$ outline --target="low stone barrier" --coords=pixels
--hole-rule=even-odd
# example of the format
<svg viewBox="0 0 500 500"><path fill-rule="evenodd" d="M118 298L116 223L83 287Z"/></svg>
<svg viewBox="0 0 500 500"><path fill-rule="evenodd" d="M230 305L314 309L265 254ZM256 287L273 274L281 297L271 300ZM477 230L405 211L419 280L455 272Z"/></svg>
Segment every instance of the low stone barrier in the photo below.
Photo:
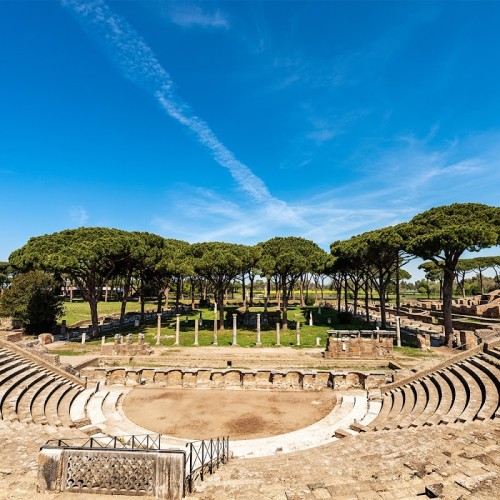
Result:
<svg viewBox="0 0 500 500"><path fill-rule="evenodd" d="M81 372L81 376L92 382L100 382L107 385L118 384L129 386L142 385L151 385L163 387L187 389L204 388L230 389L309 390L342 389L353 387L359 387L367 390L381 386L386 383L386 374L382 371L365 372L353 371L325 371L277 370L207 369L156 368L100 367L86 367Z"/></svg>
<svg viewBox="0 0 500 500"><path fill-rule="evenodd" d="M185 466L186 454L183 450L151 450L65 447L44 446L40 449L38 468L38 491L57 493L61 492L108 495L149 496L159 499L181 499L184 495Z"/></svg>

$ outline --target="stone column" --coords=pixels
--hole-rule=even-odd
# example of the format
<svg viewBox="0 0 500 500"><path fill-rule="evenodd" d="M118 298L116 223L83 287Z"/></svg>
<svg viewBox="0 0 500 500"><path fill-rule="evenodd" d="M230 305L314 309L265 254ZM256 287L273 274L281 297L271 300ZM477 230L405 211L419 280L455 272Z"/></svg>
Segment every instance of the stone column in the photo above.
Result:
<svg viewBox="0 0 500 500"><path fill-rule="evenodd" d="M300 323L298 320L296 323L296 345L299 346L300 346Z"/></svg>
<svg viewBox="0 0 500 500"><path fill-rule="evenodd" d="M316 347L320 347L321 345L321 339L320 337L316 337Z"/></svg>
<svg viewBox="0 0 500 500"><path fill-rule="evenodd" d="M87 343L86 342L86 330L83 330L81 342L83 344Z"/></svg>
<svg viewBox="0 0 500 500"><path fill-rule="evenodd" d="M161 313L158 313L157 316L157 338L156 345L160 345L161 329L161 317L162 317Z"/></svg>
<svg viewBox="0 0 500 500"><path fill-rule="evenodd" d="M313 315L312 311L310 311L309 318L309 326L313 326Z"/></svg>
<svg viewBox="0 0 500 500"><path fill-rule="evenodd" d="M261 346L261 330L260 317L261 317L260 313L257 313L256 317L257 321L257 339L256 346Z"/></svg>
<svg viewBox="0 0 500 500"><path fill-rule="evenodd" d="M233 339L232 344L233 346L237 346L237 314L233 314Z"/></svg>
<svg viewBox="0 0 500 500"><path fill-rule="evenodd" d="M180 345L180 314L176 314L176 323L175 340L175 344L173 345Z"/></svg>
<svg viewBox="0 0 500 500"><path fill-rule="evenodd" d="M199 322L201 322L201 318L199 321L197 317L194 323L195 329L194 344L192 345L197 346L199 345Z"/></svg>
<svg viewBox="0 0 500 500"><path fill-rule="evenodd" d="M400 317L398 316L396 316L396 331L397 343L397 347L401 347L401 336L400 321Z"/></svg>
<svg viewBox="0 0 500 500"><path fill-rule="evenodd" d="M104 345L105 343L105 336L102 336L101 339L101 344Z"/></svg>
<svg viewBox="0 0 500 500"><path fill-rule="evenodd" d="M280 324L278 321L276 324L276 345L278 346L282 345L280 343Z"/></svg>

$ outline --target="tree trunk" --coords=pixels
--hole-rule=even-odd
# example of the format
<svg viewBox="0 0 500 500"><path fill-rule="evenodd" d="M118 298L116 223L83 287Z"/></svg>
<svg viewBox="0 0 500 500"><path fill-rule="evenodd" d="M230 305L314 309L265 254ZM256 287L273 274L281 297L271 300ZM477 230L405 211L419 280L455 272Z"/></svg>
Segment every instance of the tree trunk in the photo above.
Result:
<svg viewBox="0 0 500 500"><path fill-rule="evenodd" d="M365 305L366 321L368 322L370 321L369 308L369 279L367 275L365 278Z"/></svg>
<svg viewBox="0 0 500 500"><path fill-rule="evenodd" d="M256 276L253 275L249 276L250 280L250 307L254 306L253 305L254 291L254 281L255 277Z"/></svg>
<svg viewBox="0 0 500 500"><path fill-rule="evenodd" d="M443 285L442 289L443 297L443 318L445 338L445 344L449 347L453 346L454 335L453 333L452 312L453 289L454 275L454 271L444 266Z"/></svg>
<svg viewBox="0 0 500 500"><path fill-rule="evenodd" d="M127 302L130 291L131 283L131 272L128 272L125 277L124 287L123 294L121 302L120 319L120 323L119 325L121 330L124 326L124 319L126 311Z"/></svg>
<svg viewBox="0 0 500 500"><path fill-rule="evenodd" d="M219 315L219 330L224 330L225 325L224 324L224 300L225 290L223 289L219 290L217 303Z"/></svg>
<svg viewBox="0 0 500 500"><path fill-rule="evenodd" d="M304 280L302 276L300 279L299 291L300 290L299 294L300 296L300 306L301 308L305 307L304 292Z"/></svg>
<svg viewBox="0 0 500 500"><path fill-rule="evenodd" d="M191 309L194 310L195 308L195 284L193 278L191 278L190 281L190 286L191 304Z"/></svg>
<svg viewBox="0 0 500 500"><path fill-rule="evenodd" d="M288 302L287 292L286 281L286 276L282 276L281 278L282 286L282 301L283 303L282 308L283 312L282 327L283 331L286 331L288 328L287 308Z"/></svg>
<svg viewBox="0 0 500 500"><path fill-rule="evenodd" d="M98 298L97 298L93 296L95 294L91 294L88 301L90 309L91 314L92 328L92 336L97 336L98 334L99 328L98 311L97 306L98 302Z"/></svg>
<svg viewBox="0 0 500 500"><path fill-rule="evenodd" d="M399 316L400 314L400 269L399 262L397 262L396 265L396 315Z"/></svg>
<svg viewBox="0 0 500 500"><path fill-rule="evenodd" d="M162 312L162 293L163 292L159 291L157 297L157 314Z"/></svg>
<svg viewBox="0 0 500 500"><path fill-rule="evenodd" d="M353 312L355 317L357 315L358 303L359 285L359 281L357 278L354 283L354 288L353 293L354 293Z"/></svg>
<svg viewBox="0 0 500 500"><path fill-rule="evenodd" d="M175 312L178 313L179 311L180 302L181 292L181 281L180 277L177 277L176 282L176 295L175 308Z"/></svg>
<svg viewBox="0 0 500 500"><path fill-rule="evenodd" d="M346 274L344 277L344 304L345 310L347 313L348 309L348 279Z"/></svg>
<svg viewBox="0 0 500 500"><path fill-rule="evenodd" d="M246 307L247 302L246 299L246 290L245 277L245 273L243 273L242 278L242 301L243 307Z"/></svg>
<svg viewBox="0 0 500 500"><path fill-rule="evenodd" d="M165 308L168 309L169 298L169 294L170 288L168 287L166 287L165 292Z"/></svg>
<svg viewBox="0 0 500 500"><path fill-rule="evenodd" d="M143 325L145 321L145 301L144 292L143 281L141 278L141 284L139 292L140 308L140 319L141 325Z"/></svg>

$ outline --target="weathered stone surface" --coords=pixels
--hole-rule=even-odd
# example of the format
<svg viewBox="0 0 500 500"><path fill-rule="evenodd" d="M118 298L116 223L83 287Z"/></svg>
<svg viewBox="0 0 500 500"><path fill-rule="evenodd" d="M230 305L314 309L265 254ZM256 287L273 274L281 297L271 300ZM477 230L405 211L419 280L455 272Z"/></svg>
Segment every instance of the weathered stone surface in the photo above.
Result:
<svg viewBox="0 0 500 500"><path fill-rule="evenodd" d="M136 450L56 448L43 447L39 456L38 479L38 492L91 493L105 495L142 495L153 496L158 499L178 500L184 496L185 455L184 451L140 451Z"/></svg>
<svg viewBox="0 0 500 500"><path fill-rule="evenodd" d="M342 331L329 331L326 349L323 354L324 358L343 359L380 358L393 358L393 336L385 332L375 330L370 332L364 331Z"/></svg>

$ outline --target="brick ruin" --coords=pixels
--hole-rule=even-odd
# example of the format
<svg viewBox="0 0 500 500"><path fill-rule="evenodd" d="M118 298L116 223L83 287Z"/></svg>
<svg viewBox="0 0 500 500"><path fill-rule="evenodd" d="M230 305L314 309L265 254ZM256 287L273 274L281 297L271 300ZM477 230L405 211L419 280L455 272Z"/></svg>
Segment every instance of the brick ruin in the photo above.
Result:
<svg viewBox="0 0 500 500"><path fill-rule="evenodd" d="M128 334L123 342L123 336L119 334L115 334L113 343L106 343L104 335L102 338L101 349L101 355L114 356L126 356L145 355L149 355L153 353L153 350L150 346L150 344L144 341L144 334L140 333L138 337L138 342L133 344L132 335Z"/></svg>
<svg viewBox="0 0 500 500"><path fill-rule="evenodd" d="M326 349L323 353L324 358L345 359L374 358L380 358L385 359L393 357L393 340L395 337L395 332L376 330L361 330L357 331L351 330L329 330Z"/></svg>

